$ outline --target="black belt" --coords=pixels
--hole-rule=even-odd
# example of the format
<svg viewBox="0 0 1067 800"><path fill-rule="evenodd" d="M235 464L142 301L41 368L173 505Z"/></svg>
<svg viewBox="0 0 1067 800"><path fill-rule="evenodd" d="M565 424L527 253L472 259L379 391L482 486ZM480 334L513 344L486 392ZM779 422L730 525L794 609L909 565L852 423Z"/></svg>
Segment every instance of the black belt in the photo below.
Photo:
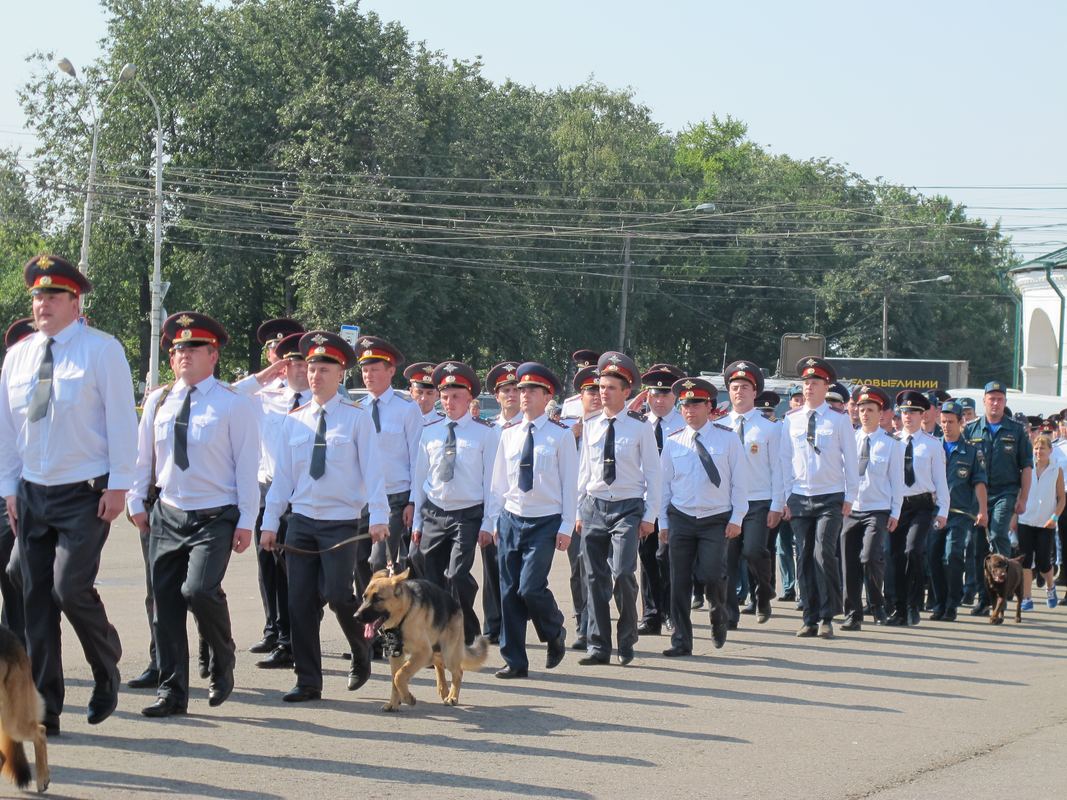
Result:
<svg viewBox="0 0 1067 800"><path fill-rule="evenodd" d="M932 493L928 492L915 495L903 497L903 508L910 510L913 507L918 506L921 508L933 508L934 504L934 497Z"/></svg>

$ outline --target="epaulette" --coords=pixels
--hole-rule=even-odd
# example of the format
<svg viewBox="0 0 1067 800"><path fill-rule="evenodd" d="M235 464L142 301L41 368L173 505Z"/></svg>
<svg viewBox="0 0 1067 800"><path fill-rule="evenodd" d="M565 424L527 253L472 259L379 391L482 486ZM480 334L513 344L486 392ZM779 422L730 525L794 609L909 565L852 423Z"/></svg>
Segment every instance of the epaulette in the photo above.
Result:
<svg viewBox="0 0 1067 800"><path fill-rule="evenodd" d="M441 417L424 423L424 427L428 427L441 422L444 417Z"/></svg>
<svg viewBox="0 0 1067 800"><path fill-rule="evenodd" d="M404 394L398 392L394 392L394 396L405 401L410 403L415 401L411 397Z"/></svg>
<svg viewBox="0 0 1067 800"><path fill-rule="evenodd" d="M791 415L804 409L804 406L800 406L798 407L790 410L786 412L786 416Z"/></svg>
<svg viewBox="0 0 1067 800"><path fill-rule="evenodd" d="M486 427L492 428L496 426L491 422L479 416L473 416L472 419L476 422Z"/></svg>
<svg viewBox="0 0 1067 800"><path fill-rule="evenodd" d="M230 383L224 381L218 380L217 383L223 388L231 392L232 393L237 394L237 392L234 388Z"/></svg>
<svg viewBox="0 0 1067 800"><path fill-rule="evenodd" d="M292 414L305 408L309 405L310 405L310 400L309 402L299 406L289 411L288 414Z"/></svg>
<svg viewBox="0 0 1067 800"><path fill-rule="evenodd" d="M684 427L680 428L669 434L668 433L668 438L676 436L682 433L686 428Z"/></svg>
<svg viewBox="0 0 1067 800"><path fill-rule="evenodd" d="M840 414L845 414L846 410L845 409L841 409L830 406L830 410Z"/></svg>
<svg viewBox="0 0 1067 800"><path fill-rule="evenodd" d="M565 424L555 419L549 418L548 421L557 426L565 430L569 430Z"/></svg>
<svg viewBox="0 0 1067 800"><path fill-rule="evenodd" d="M631 410L627 412L630 417L635 419L643 423L647 421L647 416L637 411Z"/></svg>
<svg viewBox="0 0 1067 800"><path fill-rule="evenodd" d="M716 422L712 424L717 428L722 430L727 431L731 433L737 433L734 429L726 425Z"/></svg>
<svg viewBox="0 0 1067 800"><path fill-rule="evenodd" d="M347 398L343 396L339 398L340 403L343 405L361 410L364 410L362 406L358 401Z"/></svg>
<svg viewBox="0 0 1067 800"><path fill-rule="evenodd" d="M506 430L516 426L520 424L521 419L516 419L506 423L502 426L502 430Z"/></svg>

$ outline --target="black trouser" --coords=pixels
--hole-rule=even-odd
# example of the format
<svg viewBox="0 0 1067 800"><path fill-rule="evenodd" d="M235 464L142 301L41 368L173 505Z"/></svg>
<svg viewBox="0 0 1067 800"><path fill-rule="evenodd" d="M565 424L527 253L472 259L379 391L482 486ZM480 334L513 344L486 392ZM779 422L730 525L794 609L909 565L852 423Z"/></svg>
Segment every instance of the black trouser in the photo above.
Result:
<svg viewBox="0 0 1067 800"><path fill-rule="evenodd" d="M291 627L292 648L298 685L322 690L322 676L320 631L321 609L327 604L335 615L352 653L353 664L366 664L369 656L367 644L363 634L364 625L356 621L354 614L361 604L353 592L352 576L357 560L357 542L316 556L292 553L287 560L289 610ZM289 546L306 550L324 550L358 533L361 528L360 520L323 521L292 513L289 520L287 534Z"/></svg>
<svg viewBox="0 0 1067 800"><path fill-rule="evenodd" d="M881 511L852 512L843 522L841 538L841 549L845 589L844 612L847 617L856 622L863 622L863 585L867 585L869 602L872 608L882 608L884 604L882 592L885 560L884 551L884 538L887 534L889 510Z"/></svg>
<svg viewBox="0 0 1067 800"><path fill-rule="evenodd" d="M579 638L586 638L588 625L588 618L586 604L586 595L584 575L584 563L581 557L581 534L574 532L569 543L567 551L569 566L569 588L575 615L576 631Z"/></svg>
<svg viewBox="0 0 1067 800"><path fill-rule="evenodd" d="M904 498L899 524L894 532L890 534L891 554L893 562L894 594L897 615L906 615L909 608L921 610L923 606L923 596L925 585L924 565L926 537L931 527L936 509L932 493L925 493Z"/></svg>
<svg viewBox="0 0 1067 800"><path fill-rule="evenodd" d="M488 637L499 637L501 629L501 604L499 558L498 549L495 541L481 549L483 578L482 585L482 603L484 619L483 633Z"/></svg>
<svg viewBox="0 0 1067 800"><path fill-rule="evenodd" d="M288 592L283 550L276 549L272 551L263 550L260 545L261 528L264 510L261 506L257 519L255 529L255 546L257 555L259 586L265 618L263 633L264 638L274 638L279 646L289 647L290 642L290 630L288 604ZM288 511L280 517L276 538L277 544L284 544L288 518ZM265 497L269 484L260 483L261 502Z"/></svg>
<svg viewBox="0 0 1067 800"><path fill-rule="evenodd" d="M726 545L725 530L730 518L730 511L700 519L684 513L668 505L668 516L672 582L671 595L671 616L673 623L672 646L692 651L693 635L691 601L694 579L705 586L712 624L722 624L728 619L725 605L726 583Z"/></svg>
<svg viewBox="0 0 1067 800"><path fill-rule="evenodd" d="M12 563L12 555L15 548L16 538L9 524L5 506L0 512L0 593L3 603L3 609L0 622L17 636L25 647L25 620L20 569L17 560ZM14 555L17 559L17 550Z"/></svg>
<svg viewBox="0 0 1067 800"><path fill-rule="evenodd" d="M211 675L216 678L232 670L235 663L235 651L227 599L221 585L231 556L234 533L240 516L236 504L186 512L160 501L154 505L151 517L150 552L154 601L157 656L160 673L158 696L171 698L180 706L188 705L189 659L187 632L187 612L192 611L201 638L208 644L211 652Z"/></svg>
<svg viewBox="0 0 1067 800"><path fill-rule="evenodd" d="M484 509L483 504L448 512L425 499L421 511L421 537L418 548L423 577L449 592L458 601L463 612L465 642L470 645L480 633L480 623L473 605L478 591L478 584L471 574L478 544L478 537Z"/></svg>
<svg viewBox="0 0 1067 800"><path fill-rule="evenodd" d="M145 603L146 616L150 633L149 650L149 661L147 669L152 670L158 670L158 665L155 628L154 601L150 552L150 531L146 533L138 531L138 536L144 565L146 590Z"/></svg>
<svg viewBox="0 0 1067 800"><path fill-rule="evenodd" d="M109 621L103 604L94 586L99 567L101 553L111 526L97 516L102 493L85 481L55 486L45 486L20 480L17 492L17 507L27 646L36 686L45 700L45 720L58 720L64 701L64 686L61 656L60 611L66 616L79 639L95 681L118 680L117 666L122 651L118 633ZM101 478L96 483L106 486L106 478Z"/></svg>
<svg viewBox="0 0 1067 800"><path fill-rule="evenodd" d="M669 552L669 544L660 542L658 534L659 528L657 520L654 533L641 540L638 553L641 565L641 576L640 583L642 602L642 624L658 628L668 621L670 614L671 592L671 578Z"/></svg>
<svg viewBox="0 0 1067 800"><path fill-rule="evenodd" d="M388 522L389 534L387 540L373 544L369 538L358 541L355 568L355 578L358 591L360 595L369 583L373 573L386 568L391 560L396 573L403 571L408 562L408 548L410 540L410 530L403 524L403 512L408 503L411 494L407 491L387 495L390 512ZM369 507L365 506L361 516L361 532L365 532L369 527Z"/></svg>
<svg viewBox="0 0 1067 800"><path fill-rule="evenodd" d="M746 566L756 583L754 594L760 611L770 613L770 600L774 597L772 549L768 547L769 532L767 521L771 500L754 500L749 502L749 508L742 522L742 535L728 541L728 570L726 600L729 621L736 624L739 620L740 614L737 586L740 580L742 565Z"/></svg>
<svg viewBox="0 0 1067 800"><path fill-rule="evenodd" d="M814 625L821 621L828 622L842 611L841 573L837 554L842 523L843 492L815 496L791 495L788 500L791 517L790 523L797 543L797 572L803 603L803 619L806 626Z"/></svg>

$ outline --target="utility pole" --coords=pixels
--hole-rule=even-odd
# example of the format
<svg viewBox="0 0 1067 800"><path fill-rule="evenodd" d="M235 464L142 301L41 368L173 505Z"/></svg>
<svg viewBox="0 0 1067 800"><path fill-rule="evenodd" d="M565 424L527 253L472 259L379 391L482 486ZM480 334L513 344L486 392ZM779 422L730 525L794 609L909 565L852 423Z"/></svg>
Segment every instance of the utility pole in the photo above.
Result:
<svg viewBox="0 0 1067 800"><path fill-rule="evenodd" d="M618 344L618 351L625 352L627 308L631 268L632 264L630 257L630 244L631 234L626 233L624 240L623 265L623 272Z"/></svg>

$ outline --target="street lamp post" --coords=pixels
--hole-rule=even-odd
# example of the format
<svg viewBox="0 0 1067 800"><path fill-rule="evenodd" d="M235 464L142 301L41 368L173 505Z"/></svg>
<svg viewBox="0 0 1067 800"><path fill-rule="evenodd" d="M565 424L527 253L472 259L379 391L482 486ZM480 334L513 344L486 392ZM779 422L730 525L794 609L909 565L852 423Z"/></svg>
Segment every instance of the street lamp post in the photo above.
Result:
<svg viewBox="0 0 1067 800"><path fill-rule="evenodd" d="M889 286L885 285L883 292L882 337L882 359L888 359L888 308ZM899 285L907 286L933 282L947 283L952 281L952 275L945 274L934 278L905 282Z"/></svg>

